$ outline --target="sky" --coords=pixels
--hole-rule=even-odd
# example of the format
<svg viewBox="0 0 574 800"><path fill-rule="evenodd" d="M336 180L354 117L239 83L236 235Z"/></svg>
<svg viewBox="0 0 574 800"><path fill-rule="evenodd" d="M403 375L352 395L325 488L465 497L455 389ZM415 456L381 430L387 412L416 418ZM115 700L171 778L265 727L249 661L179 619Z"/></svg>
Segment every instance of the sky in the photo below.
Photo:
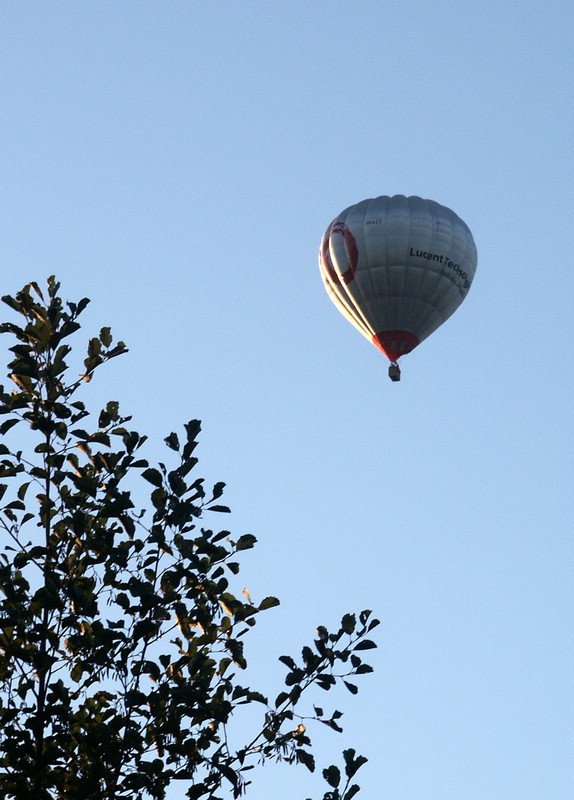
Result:
<svg viewBox="0 0 574 800"><path fill-rule="evenodd" d="M344 735L320 729L314 735L324 765L350 746L370 759L358 775L364 800L571 800L574 781L572 472L573 468L573 259L574 7L567 0L456 2L397 1L267 2L4 0L0 1L0 252L2 295L56 273L66 298L93 300L84 315L85 339L107 324L131 349L90 383L91 403L114 398L151 439L150 457L165 458L162 438L191 418L201 418L200 468L209 482L224 480L232 515L217 524L258 537L257 548L244 556L241 576L254 599L277 594L282 605L264 614L247 652L253 682L275 696L286 672L276 657L298 653L320 623L335 628L344 613L369 608L379 617L373 675L363 676L359 696L317 694L313 702L343 711ZM353 329L331 304L321 284L316 257L323 230L342 209L365 198L396 193L430 198L453 209L471 227L478 249L478 271L468 298L451 319L402 362L402 382L389 382L385 358ZM280 765L255 776L249 800L323 797L321 776ZM184 800L184 788L175 786L168 800Z"/></svg>

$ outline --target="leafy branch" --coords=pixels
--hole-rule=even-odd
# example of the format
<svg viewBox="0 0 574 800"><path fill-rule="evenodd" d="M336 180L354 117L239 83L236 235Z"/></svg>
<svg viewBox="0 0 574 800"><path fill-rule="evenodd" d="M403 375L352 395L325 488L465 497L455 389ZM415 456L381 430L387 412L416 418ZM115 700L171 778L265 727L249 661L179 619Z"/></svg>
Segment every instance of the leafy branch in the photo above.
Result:
<svg viewBox="0 0 574 800"><path fill-rule="evenodd" d="M271 704L258 690L240 685L235 674L247 666L245 642L259 615L279 604L272 595L256 603L235 589L241 555L255 546L255 536L214 530L205 523L212 514L227 514L222 481L207 490L204 479L196 476L200 421L192 420L165 439L169 458L153 464L143 454L147 437L130 428L131 418L121 414L116 400L92 415L81 396L100 367L128 350L106 327L89 340L79 373L71 375L67 359L75 352L67 340L81 328L78 319L89 300L63 303L56 278L49 278L46 296L35 282L2 301L21 317L20 324L5 322L0 330L14 339L8 373L13 388L0 390L0 532L5 540L0 556L0 795L21 800L123 800L148 797L159 800L172 780L185 781L190 800L220 800L219 793L227 788L236 799L247 790L246 770L268 761L284 761L316 769L308 726L314 722L340 732L341 712L325 713L318 704L302 713L300 701L316 687L327 691L339 683L356 694L355 678L373 671L361 656L376 645L368 636L378 623L368 611L344 616L335 634L320 626L312 646L303 648L300 663L285 655L279 659L288 668L284 688ZM344 750L344 774L334 765L322 771L330 789L323 800L350 800L359 790L351 780L366 758ZM264 706L262 722L242 748L231 748L228 726L241 707L255 703ZM148 494L139 511L133 500Z"/></svg>

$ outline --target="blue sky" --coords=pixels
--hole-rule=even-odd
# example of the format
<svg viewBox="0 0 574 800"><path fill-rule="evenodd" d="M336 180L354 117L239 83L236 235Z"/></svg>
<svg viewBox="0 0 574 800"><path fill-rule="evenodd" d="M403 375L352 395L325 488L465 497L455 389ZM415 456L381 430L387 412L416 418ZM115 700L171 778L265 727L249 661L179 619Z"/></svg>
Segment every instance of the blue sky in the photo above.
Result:
<svg viewBox="0 0 574 800"><path fill-rule="evenodd" d="M0 249L3 294L55 272L69 299L93 298L85 317L85 336L107 323L131 350L93 385L94 400L116 398L155 442L149 454L163 457L162 437L190 418L202 418L201 465L207 479L226 481L234 531L255 533L260 545L245 558L242 575L254 598L277 593L283 606L268 613L252 644L253 679L273 693L284 673L275 656L298 651L320 623L334 626L345 611L372 608L380 619L375 675L364 678L359 696L339 695L331 703L344 711L345 735L316 732L325 759L350 745L371 759L360 774L364 797L397 800L571 800L573 780L572 522L572 311L574 10L568 2L250 2L4 2L0 3ZM464 306L402 363L402 383L388 381L385 359L339 316L321 287L316 256L323 230L340 210L364 198L399 193L431 198L455 210L472 229L478 248L478 274ZM270 767L255 783L251 800L322 797L323 782L305 771Z"/></svg>

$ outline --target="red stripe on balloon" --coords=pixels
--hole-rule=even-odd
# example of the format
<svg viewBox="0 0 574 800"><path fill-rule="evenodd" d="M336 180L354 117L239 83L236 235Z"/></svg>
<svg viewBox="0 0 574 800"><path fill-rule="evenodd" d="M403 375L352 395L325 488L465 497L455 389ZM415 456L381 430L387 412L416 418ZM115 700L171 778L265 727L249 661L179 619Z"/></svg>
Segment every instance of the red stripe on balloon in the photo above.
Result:
<svg viewBox="0 0 574 800"><path fill-rule="evenodd" d="M374 334L371 341L379 348L390 361L396 361L402 356L412 351L419 343L419 340L412 332L401 330L388 330Z"/></svg>
<svg viewBox="0 0 574 800"><path fill-rule="evenodd" d="M349 284L354 278L358 263L359 255L357 244L354 236L343 221L337 220L332 224L328 234L323 240L321 252L321 259L324 267L329 277L334 284ZM348 263L348 268L339 276L333 265L330 252L330 242L334 234L338 234L343 236Z"/></svg>

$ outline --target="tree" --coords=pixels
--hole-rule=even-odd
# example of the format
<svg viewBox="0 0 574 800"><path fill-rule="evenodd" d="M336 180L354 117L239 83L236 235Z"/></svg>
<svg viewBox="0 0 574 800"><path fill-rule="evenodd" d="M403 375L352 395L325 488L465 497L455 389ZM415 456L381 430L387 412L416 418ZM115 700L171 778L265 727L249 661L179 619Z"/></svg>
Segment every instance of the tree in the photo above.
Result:
<svg viewBox="0 0 574 800"><path fill-rule="evenodd" d="M225 484L217 482L210 492L196 474L199 421L193 420L165 438L170 462L151 465L141 453L146 437L131 429L114 400L93 416L80 398L98 367L128 351L105 326L89 341L80 376L69 377L70 338L81 327L77 319L90 301L63 302L54 276L48 280L46 299L36 282L2 300L20 316L19 324L7 321L0 330L13 338L9 368L12 391L0 386L0 528L4 538L0 566L0 796L20 800L117 800L149 797L159 800L172 780L185 780L189 799L239 797L249 784L246 771L263 762L282 760L315 768L308 728L311 719L339 732L341 712L326 713L317 705L304 715L298 703L316 686L326 691L342 681L353 695L358 689L348 678L372 671L360 655L375 646L367 634L378 624L369 611L345 615L335 633L320 625L313 646L304 646L300 662L285 655L279 659L287 669L284 687L271 703L258 691L242 686L239 676L246 665L244 641L259 615L280 602L271 596L256 604L233 589L240 554L254 546L256 537L211 530L203 520L230 510L220 502ZM322 771L329 788L323 800L350 800L359 790L353 776L366 759L347 748L342 771L334 764ZM261 705L261 725L238 746L231 747L229 729L244 705ZM133 504L143 485L149 489L149 503L144 511Z"/></svg>

